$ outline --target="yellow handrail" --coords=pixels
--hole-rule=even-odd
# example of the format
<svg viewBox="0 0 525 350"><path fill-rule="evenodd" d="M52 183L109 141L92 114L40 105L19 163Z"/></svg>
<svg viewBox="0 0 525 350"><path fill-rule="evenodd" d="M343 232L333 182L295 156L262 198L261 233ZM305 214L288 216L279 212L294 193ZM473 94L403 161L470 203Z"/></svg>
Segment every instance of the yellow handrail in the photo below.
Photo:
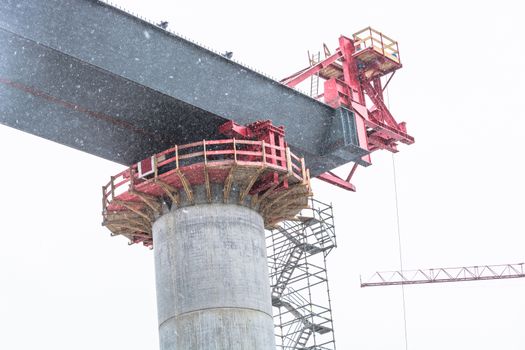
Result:
<svg viewBox="0 0 525 350"><path fill-rule="evenodd" d="M379 53L399 63L400 63L398 45L396 41L380 32L370 27L366 28L353 34L354 44L358 52L368 48L372 48Z"/></svg>

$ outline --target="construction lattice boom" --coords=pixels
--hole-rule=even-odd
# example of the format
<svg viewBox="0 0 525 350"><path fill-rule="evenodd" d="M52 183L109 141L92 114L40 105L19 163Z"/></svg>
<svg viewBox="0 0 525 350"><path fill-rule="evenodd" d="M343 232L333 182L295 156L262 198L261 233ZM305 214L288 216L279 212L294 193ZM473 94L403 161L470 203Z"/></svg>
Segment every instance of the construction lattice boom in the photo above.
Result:
<svg viewBox="0 0 525 350"><path fill-rule="evenodd" d="M520 278L525 277L524 267L524 263L516 264L488 265L462 267L440 268L423 269L399 271L376 272L365 282L361 282L361 287L382 286L420 284L454 282L501 279Z"/></svg>

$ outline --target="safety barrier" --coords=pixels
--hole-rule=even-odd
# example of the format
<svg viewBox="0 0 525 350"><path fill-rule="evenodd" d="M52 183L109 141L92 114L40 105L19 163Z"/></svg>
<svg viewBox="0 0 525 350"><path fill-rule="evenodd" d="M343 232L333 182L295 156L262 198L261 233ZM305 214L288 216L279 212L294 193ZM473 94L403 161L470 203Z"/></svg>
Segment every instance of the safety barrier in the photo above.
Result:
<svg viewBox="0 0 525 350"><path fill-rule="evenodd" d="M187 174L198 168L222 168L234 165L238 166L262 168L275 171L299 182L309 182L309 175L303 159L292 153L288 147L282 147L270 144L264 141L241 140L235 139L227 139L225 140L205 140L183 145L178 145L154 155L150 158L138 163L134 164L127 169L111 177L109 182L102 187L103 196L102 200L103 214L107 211L109 205L118 197L131 189L137 184L147 181L156 181L159 177L164 178L174 173ZM208 179L204 172L195 172L202 175L190 177L188 185L202 184L206 181L212 181L215 179ZM141 164L148 164L152 165L145 171L139 168Z"/></svg>
<svg viewBox="0 0 525 350"><path fill-rule="evenodd" d="M398 45L397 41L392 39L378 31L370 27L368 27L354 34L353 35L354 44L356 48L356 53L364 50L370 48L388 58L396 62L396 63L400 63L400 58Z"/></svg>

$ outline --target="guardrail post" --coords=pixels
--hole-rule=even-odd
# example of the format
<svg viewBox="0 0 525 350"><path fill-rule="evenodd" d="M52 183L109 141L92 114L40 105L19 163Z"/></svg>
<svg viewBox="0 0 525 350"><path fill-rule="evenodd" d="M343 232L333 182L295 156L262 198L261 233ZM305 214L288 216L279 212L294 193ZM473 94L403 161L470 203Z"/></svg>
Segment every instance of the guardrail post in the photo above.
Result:
<svg viewBox="0 0 525 350"><path fill-rule="evenodd" d="M204 139L203 141L203 152L204 160L204 164L207 165L207 156L206 143Z"/></svg>
<svg viewBox="0 0 525 350"><path fill-rule="evenodd" d="M102 186L102 206L103 212L102 210L103 214L104 214L106 210L106 186Z"/></svg>
<svg viewBox="0 0 525 350"><path fill-rule="evenodd" d="M307 184L306 174L306 170L304 158L302 158L300 159L301 163L301 174L303 181L303 183Z"/></svg>
<svg viewBox="0 0 525 350"><path fill-rule="evenodd" d="M115 196L114 193L115 188L114 185L114 176L112 176L110 177L111 183L110 181L111 191L111 195L112 200L113 200Z"/></svg>
<svg viewBox="0 0 525 350"><path fill-rule="evenodd" d="M265 147L266 149L265 141L263 140L261 141L262 151L262 160L263 164L266 164L266 151Z"/></svg>
<svg viewBox="0 0 525 350"><path fill-rule="evenodd" d="M288 174L290 177L293 173L292 163L290 151L289 147L286 147L285 151L286 157L286 164L288 172Z"/></svg>
<svg viewBox="0 0 525 350"><path fill-rule="evenodd" d="M176 155L175 153L176 161L176 167L178 170L179 166L179 156L178 145L175 145L175 149Z"/></svg>
<svg viewBox="0 0 525 350"><path fill-rule="evenodd" d="M234 159L235 164L237 161L236 144L236 141L234 137L233 140L233 145Z"/></svg>
<svg viewBox="0 0 525 350"><path fill-rule="evenodd" d="M130 177L130 184L129 186L131 191L134 187L134 174L132 166L131 165L129 169ZM112 177L112 181L113 183L113 179Z"/></svg>
<svg viewBox="0 0 525 350"><path fill-rule="evenodd" d="M310 174L310 173L309 169L306 169L306 175L308 187L311 192Z"/></svg>
<svg viewBox="0 0 525 350"><path fill-rule="evenodd" d="M157 156L156 154L152 157L154 157L153 161L154 169L154 178L156 179L158 176L158 163Z"/></svg>

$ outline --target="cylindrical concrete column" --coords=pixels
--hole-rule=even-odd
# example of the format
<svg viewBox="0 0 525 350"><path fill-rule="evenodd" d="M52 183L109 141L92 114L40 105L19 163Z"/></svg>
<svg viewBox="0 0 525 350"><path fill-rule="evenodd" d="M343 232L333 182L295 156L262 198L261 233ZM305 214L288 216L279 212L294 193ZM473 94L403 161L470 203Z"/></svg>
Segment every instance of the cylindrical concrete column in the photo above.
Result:
<svg viewBox="0 0 525 350"><path fill-rule="evenodd" d="M153 228L160 341L160 350L230 350L234 349L275 350L275 344L263 222L262 217L254 210L239 205L221 204L198 204L172 210L157 219L153 224Z"/></svg>

